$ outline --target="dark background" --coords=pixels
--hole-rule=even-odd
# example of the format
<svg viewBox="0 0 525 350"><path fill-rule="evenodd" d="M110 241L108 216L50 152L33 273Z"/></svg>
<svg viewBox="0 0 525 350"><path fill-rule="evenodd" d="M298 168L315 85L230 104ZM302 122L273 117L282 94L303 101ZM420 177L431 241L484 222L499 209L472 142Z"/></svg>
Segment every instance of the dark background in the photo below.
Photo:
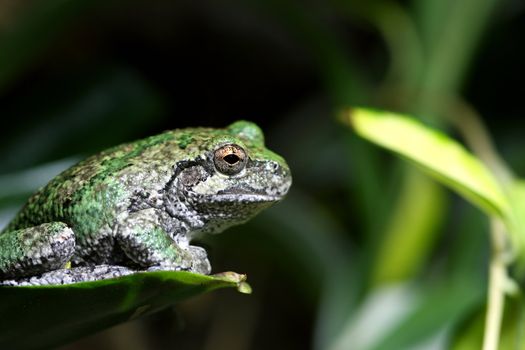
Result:
<svg viewBox="0 0 525 350"><path fill-rule="evenodd" d="M520 1L459 0L383 1L198 1L0 1L0 116L3 124L0 142L0 217L3 226L32 191L69 164L106 147L187 125L222 127L240 118L255 121L265 132L268 147L285 157L291 166L295 184L289 198L246 225L204 240L215 272L229 270L247 273L254 292L250 297L226 290L198 297L146 319L123 325L62 348L71 349L332 349L359 328L349 326L351 319L367 329L378 344L393 335L377 331L394 303L386 304L384 313L375 314L364 306L372 295L402 284L407 292L401 300L424 315L411 318L416 327L408 327L406 314L389 325L403 347L433 341L444 345L482 305L485 295L488 242L486 217L452 194L426 182L409 206L399 198L413 190L411 169L356 137L335 117L340 108L352 105L366 105L409 112L461 139L461 106L469 106L488 129L500 151L518 175L525 172L522 108L525 49L521 42L525 29L524 4ZM396 217L406 221L407 230L414 230L416 238L388 239ZM402 263L384 252L398 249L397 243L412 254ZM426 215L422 227L409 221ZM456 313L443 314L440 301ZM429 208L425 213L406 208Z"/></svg>

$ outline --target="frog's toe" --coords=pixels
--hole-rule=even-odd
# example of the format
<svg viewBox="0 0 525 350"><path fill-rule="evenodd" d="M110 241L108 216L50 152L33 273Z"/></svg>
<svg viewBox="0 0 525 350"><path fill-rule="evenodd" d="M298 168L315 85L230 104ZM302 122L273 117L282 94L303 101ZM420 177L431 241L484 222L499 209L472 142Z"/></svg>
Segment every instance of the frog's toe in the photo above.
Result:
<svg viewBox="0 0 525 350"><path fill-rule="evenodd" d="M211 273L211 266L207 258L203 260L194 262L194 264L192 266L192 272L201 274L208 275Z"/></svg>
<svg viewBox="0 0 525 350"><path fill-rule="evenodd" d="M191 257L191 266L190 270L195 273L203 274L207 275L211 273L211 266L207 256L206 250L204 248L196 246L189 246L189 254Z"/></svg>

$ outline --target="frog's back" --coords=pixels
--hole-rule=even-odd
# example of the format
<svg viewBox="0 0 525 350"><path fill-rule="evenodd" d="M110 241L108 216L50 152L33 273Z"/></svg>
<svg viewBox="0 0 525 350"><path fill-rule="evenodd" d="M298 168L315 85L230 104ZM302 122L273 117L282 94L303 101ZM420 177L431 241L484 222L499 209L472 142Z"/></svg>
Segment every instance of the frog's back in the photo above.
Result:
<svg viewBox="0 0 525 350"><path fill-rule="evenodd" d="M175 158L180 152L177 144L180 133L177 129L157 135L135 142L117 146L90 157L82 161L58 175L33 195L4 231L8 231L32 226L47 222L60 221L64 222L75 229L94 230L106 221L110 221L118 209L115 204L120 203L131 195L123 181L130 181L133 176L141 172L147 172L149 176L155 175L144 164L144 153L148 153L151 160L155 162L156 152L171 152ZM157 171L168 172L168 164L160 160L153 165Z"/></svg>

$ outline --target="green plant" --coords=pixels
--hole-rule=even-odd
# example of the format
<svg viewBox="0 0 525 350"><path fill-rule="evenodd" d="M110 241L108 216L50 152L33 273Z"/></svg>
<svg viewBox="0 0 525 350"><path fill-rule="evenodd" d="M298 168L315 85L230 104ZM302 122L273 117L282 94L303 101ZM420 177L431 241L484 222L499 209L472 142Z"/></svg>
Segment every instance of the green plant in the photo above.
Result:
<svg viewBox="0 0 525 350"><path fill-rule="evenodd" d="M470 153L461 145L444 134L426 127L414 119L390 112L360 108L356 108L344 113L342 117L362 137L410 161L441 183L452 189L483 211L490 218L492 254L490 259L488 295L483 341L483 350L507 349L509 344L525 344L523 324L523 303L520 289L514 279L509 276L509 267L516 267L516 278L523 279L523 265L525 261L525 239L524 212L525 197L524 186L525 180L498 176L480 160ZM501 337L500 337L506 294L516 306L510 312ZM455 347L460 350L464 346L472 346L476 339L472 336L470 344L459 334ZM398 249L394 245L390 249Z"/></svg>

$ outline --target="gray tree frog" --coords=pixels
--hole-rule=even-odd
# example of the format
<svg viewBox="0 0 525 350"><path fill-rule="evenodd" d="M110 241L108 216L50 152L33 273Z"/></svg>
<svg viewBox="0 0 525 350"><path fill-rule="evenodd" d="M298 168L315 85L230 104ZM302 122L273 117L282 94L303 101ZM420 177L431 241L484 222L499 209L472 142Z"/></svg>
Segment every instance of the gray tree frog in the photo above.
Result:
<svg viewBox="0 0 525 350"><path fill-rule="evenodd" d="M193 237L200 232L217 233L231 226L245 222L263 209L282 199L291 185L291 173L284 159L265 148L263 133L257 125L246 121L238 121L223 129L191 128L170 131L135 142L116 146L84 160L60 174L35 193L0 235L0 280L7 285L42 284L61 284L120 276L140 270L184 270L209 275L211 268L204 249L190 244Z"/></svg>

